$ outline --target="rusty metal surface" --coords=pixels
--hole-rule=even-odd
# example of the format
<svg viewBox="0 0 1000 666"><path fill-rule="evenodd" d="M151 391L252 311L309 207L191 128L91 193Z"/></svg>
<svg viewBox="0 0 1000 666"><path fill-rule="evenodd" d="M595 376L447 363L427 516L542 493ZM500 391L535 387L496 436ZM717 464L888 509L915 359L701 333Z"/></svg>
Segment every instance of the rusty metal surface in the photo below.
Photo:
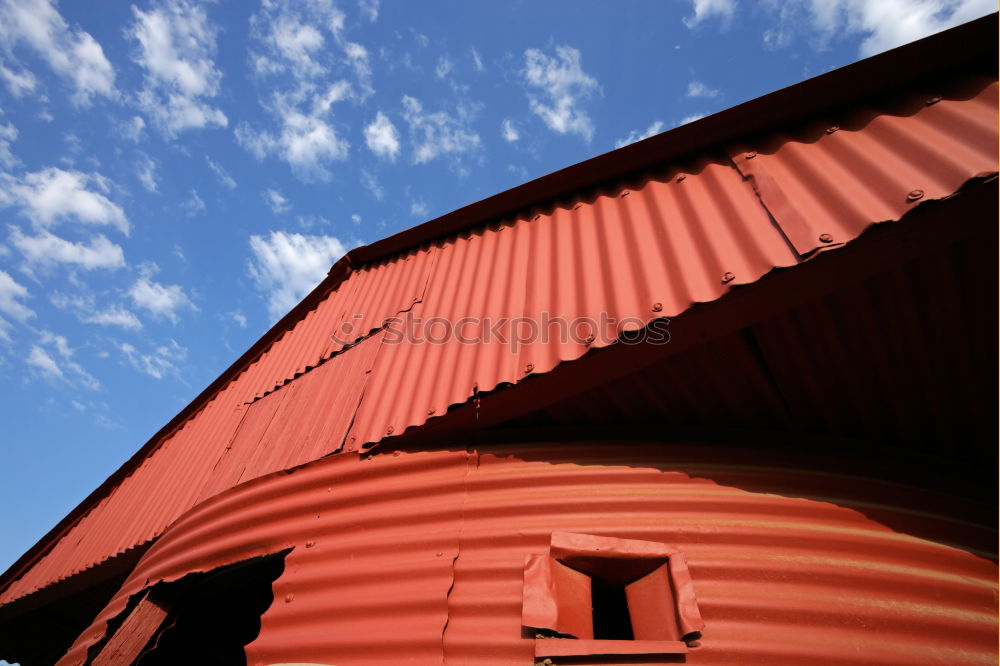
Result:
<svg viewBox="0 0 1000 666"><path fill-rule="evenodd" d="M977 541L995 541L995 531L963 520L960 502L914 488L850 475L851 461L832 462L788 451L743 450L717 443L618 442L495 446L472 452L379 453L367 459L345 454L309 463L290 474L276 473L233 488L197 506L175 523L148 552L121 590L60 663L77 664L133 596L159 581L290 548L284 573L274 584L275 601L263 616L260 636L247 649L248 663L393 664L408 659L416 663L485 664L532 664L534 637L521 631L524 556L547 554L552 532L565 531L669 544L684 554L704 623L700 645L689 649L687 664L991 664L996 662L996 565L970 546L959 546L971 528L983 532ZM916 514L958 528L952 539L928 538L910 519Z"/></svg>
<svg viewBox="0 0 1000 666"><path fill-rule="evenodd" d="M752 283L773 269L797 265L818 246L801 240L830 233L832 241L821 246L840 246L878 222L895 220L913 207L950 194L975 175L996 170L996 83L975 78L962 80L940 100L926 105L926 93L904 95L884 109L846 111L838 131L828 134L811 124L757 140L755 158L707 154L682 164L667 165L555 201L538 201L536 209L501 220L483 220L481 227L357 268L244 371L162 442L0 596L1 605L157 537L172 520L198 502L234 483L338 449L343 442L341 430L348 425L347 449L364 449L416 427L483 392L541 374L607 344L607 340L531 343L515 351L503 343L385 344L379 334L347 348L329 339L347 321L355 324L354 333L365 336L386 317L409 311L423 319L502 318L553 316L650 320L681 315L694 304L716 300L739 285ZM265 427L268 417L295 429ZM917 185L924 191L919 200L906 200ZM335 368L352 368L334 382ZM761 187L763 168L772 186ZM751 175L745 164L764 165Z"/></svg>

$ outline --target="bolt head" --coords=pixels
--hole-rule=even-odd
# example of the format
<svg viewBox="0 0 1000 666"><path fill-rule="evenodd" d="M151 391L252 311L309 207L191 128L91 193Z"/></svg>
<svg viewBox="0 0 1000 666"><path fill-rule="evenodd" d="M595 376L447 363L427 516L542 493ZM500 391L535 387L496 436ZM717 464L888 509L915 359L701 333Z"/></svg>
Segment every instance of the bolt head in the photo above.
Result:
<svg viewBox="0 0 1000 666"><path fill-rule="evenodd" d="M826 129L826 134L831 134L837 132L840 128L839 126L835 125L832 126Z"/></svg>
<svg viewBox="0 0 1000 666"><path fill-rule="evenodd" d="M590 334L586 336L585 340L586 344L591 344L595 340L595 336L594 334Z"/></svg>
<svg viewBox="0 0 1000 666"><path fill-rule="evenodd" d="M758 154L754 151L750 151L752 152L747 152L745 156L746 159L751 159L755 158Z"/></svg>
<svg viewBox="0 0 1000 666"><path fill-rule="evenodd" d="M824 233L819 236L819 240L824 243L831 243L833 240L833 236L828 233Z"/></svg>
<svg viewBox="0 0 1000 666"><path fill-rule="evenodd" d="M942 95L937 95L930 98L926 101L926 105L931 105L935 104L943 99Z"/></svg>
<svg viewBox="0 0 1000 666"><path fill-rule="evenodd" d="M916 201L924 197L924 191L921 189L914 189L908 193L907 198L908 201Z"/></svg>
<svg viewBox="0 0 1000 666"><path fill-rule="evenodd" d="M524 369L525 373L531 373L534 369L534 365L530 363L527 363Z"/></svg>
<svg viewBox="0 0 1000 666"><path fill-rule="evenodd" d="M726 272L722 277L722 281L723 283L727 283L733 281L736 277L734 273L730 272Z"/></svg>
<svg viewBox="0 0 1000 666"><path fill-rule="evenodd" d="M284 599L285 603L289 603L293 600L294 596L294 595L290 593L286 595Z"/></svg>
<svg viewBox="0 0 1000 666"><path fill-rule="evenodd" d="M436 410L432 407L427 410L427 413L430 417L430 415L434 415Z"/></svg>
<svg viewBox="0 0 1000 666"><path fill-rule="evenodd" d="M305 545L306 548L311 548L315 546L315 541L309 540L311 541L307 541Z"/></svg>
<svg viewBox="0 0 1000 666"><path fill-rule="evenodd" d="M654 312L658 312L662 311L662 304L659 302L655 302L657 303L652 304L651 309Z"/></svg>
<svg viewBox="0 0 1000 666"><path fill-rule="evenodd" d="M684 174L680 174L678 175L677 175L675 180L679 183L686 179L686 175Z"/></svg>
<svg viewBox="0 0 1000 666"><path fill-rule="evenodd" d="M394 429L392 426L388 426L386 429L386 434L387 434L391 435L394 431Z"/></svg>

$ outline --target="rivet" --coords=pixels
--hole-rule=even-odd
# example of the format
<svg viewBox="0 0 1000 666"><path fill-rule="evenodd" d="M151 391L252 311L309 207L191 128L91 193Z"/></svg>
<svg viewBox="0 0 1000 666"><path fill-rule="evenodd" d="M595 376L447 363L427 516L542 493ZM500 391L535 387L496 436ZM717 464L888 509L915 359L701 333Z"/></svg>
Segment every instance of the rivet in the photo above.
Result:
<svg viewBox="0 0 1000 666"><path fill-rule="evenodd" d="M679 174L675 179L678 183L683 181L684 179L685 181L686 175L684 174Z"/></svg>
<svg viewBox="0 0 1000 666"><path fill-rule="evenodd" d="M662 311L662 304L659 302L657 302L653 304L651 308L653 312L658 312Z"/></svg>
<svg viewBox="0 0 1000 666"><path fill-rule="evenodd" d="M533 220L534 221L540 219L541 215L539 213L532 218Z"/></svg>
<svg viewBox="0 0 1000 666"><path fill-rule="evenodd" d="M436 410L432 407L427 410L427 414L430 415L434 415Z"/></svg>
<svg viewBox="0 0 1000 666"><path fill-rule="evenodd" d="M351 436L349 439L350 443L352 443L352 444L356 441L356 437L355 436Z"/></svg>
<svg viewBox="0 0 1000 666"><path fill-rule="evenodd" d="M832 126L826 129L826 134L831 134L837 132L840 128L839 126L835 125Z"/></svg>
<svg viewBox="0 0 1000 666"><path fill-rule="evenodd" d="M926 105L932 105L942 100L944 96L938 95L937 95L930 98L926 101Z"/></svg>
<svg viewBox="0 0 1000 666"><path fill-rule="evenodd" d="M625 197L629 195L630 194L630 190L626 190L621 193L620 197Z"/></svg>
<svg viewBox="0 0 1000 666"><path fill-rule="evenodd" d="M692 640L687 643L687 646L691 648L696 648L701 647L701 642L697 640Z"/></svg>
<svg viewBox="0 0 1000 666"><path fill-rule="evenodd" d="M576 203L578 204L574 205L573 210L576 210L582 207L582 204L580 203Z"/></svg>
<svg viewBox="0 0 1000 666"><path fill-rule="evenodd" d="M284 599L285 603L290 603L293 599L294 598L293 594L290 593L286 595Z"/></svg>
<svg viewBox="0 0 1000 666"><path fill-rule="evenodd" d="M824 233L819 236L819 240L824 243L831 243L833 240L833 236L828 233Z"/></svg>
<svg viewBox="0 0 1000 666"><path fill-rule="evenodd" d="M757 153L753 151L749 152L745 154L746 159L752 159L756 157Z"/></svg>
<svg viewBox="0 0 1000 666"><path fill-rule="evenodd" d="M315 541L309 540L311 541L307 541L305 545L306 548L311 548L315 546Z"/></svg>
<svg viewBox="0 0 1000 666"><path fill-rule="evenodd" d="M588 345L594 342L595 338L595 334L590 334L586 336L585 341Z"/></svg>
<svg viewBox="0 0 1000 666"><path fill-rule="evenodd" d="M921 189L914 189L908 193L907 198L908 201L916 201L924 197L924 191Z"/></svg>
<svg viewBox="0 0 1000 666"><path fill-rule="evenodd" d="M735 274L731 272L726 272L722 277L722 281L723 283L727 283L733 281L735 278Z"/></svg>
<svg viewBox="0 0 1000 666"><path fill-rule="evenodd" d="M443 552L439 551L437 551L436 554L437 557L441 557L443 554Z"/></svg>
<svg viewBox="0 0 1000 666"><path fill-rule="evenodd" d="M393 457L399 457L400 453L399 451L394 451L393 453Z"/></svg>
<svg viewBox="0 0 1000 666"><path fill-rule="evenodd" d="M524 369L525 373L530 373L534 370L534 365L530 363L526 364L526 365Z"/></svg>
<svg viewBox="0 0 1000 666"><path fill-rule="evenodd" d="M386 429L386 433L388 434L392 434L394 432L394 428L392 426L388 426Z"/></svg>

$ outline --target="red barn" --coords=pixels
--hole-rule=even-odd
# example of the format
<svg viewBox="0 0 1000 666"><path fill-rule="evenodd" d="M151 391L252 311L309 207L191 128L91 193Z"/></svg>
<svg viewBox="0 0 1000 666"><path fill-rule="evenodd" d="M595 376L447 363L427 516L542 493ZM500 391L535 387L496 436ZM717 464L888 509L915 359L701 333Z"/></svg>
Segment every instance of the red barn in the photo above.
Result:
<svg viewBox="0 0 1000 666"><path fill-rule="evenodd" d="M0 579L0 656L30 664L436 664L996 664L997 655L997 17L993 15L766 96L555 173L345 255L325 280Z"/></svg>

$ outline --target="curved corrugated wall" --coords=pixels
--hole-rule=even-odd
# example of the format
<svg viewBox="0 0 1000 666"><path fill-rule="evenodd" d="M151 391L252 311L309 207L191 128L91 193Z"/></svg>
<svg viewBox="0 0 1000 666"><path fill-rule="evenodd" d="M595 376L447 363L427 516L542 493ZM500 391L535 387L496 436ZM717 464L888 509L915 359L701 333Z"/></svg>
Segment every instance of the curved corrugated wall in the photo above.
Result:
<svg viewBox="0 0 1000 666"><path fill-rule="evenodd" d="M900 484L865 479L850 473L851 464L782 452L748 452L703 442L695 446L621 442L587 445L578 442L560 445L494 447L492 452L385 453L364 459L345 454L251 481L203 503L181 518L151 548L115 598L61 663L77 664L130 597L147 585L291 547L284 574L274 583L275 601L263 617L261 634L247 649L250 664L301 662L325 664L532 664L532 640L521 638L521 591L524 556L546 551L553 530L665 542L682 550L688 562L705 627L700 644L685 657L691 664L994 664L996 660L996 566L982 550L996 544L996 531L980 525L983 511L962 501Z"/></svg>

